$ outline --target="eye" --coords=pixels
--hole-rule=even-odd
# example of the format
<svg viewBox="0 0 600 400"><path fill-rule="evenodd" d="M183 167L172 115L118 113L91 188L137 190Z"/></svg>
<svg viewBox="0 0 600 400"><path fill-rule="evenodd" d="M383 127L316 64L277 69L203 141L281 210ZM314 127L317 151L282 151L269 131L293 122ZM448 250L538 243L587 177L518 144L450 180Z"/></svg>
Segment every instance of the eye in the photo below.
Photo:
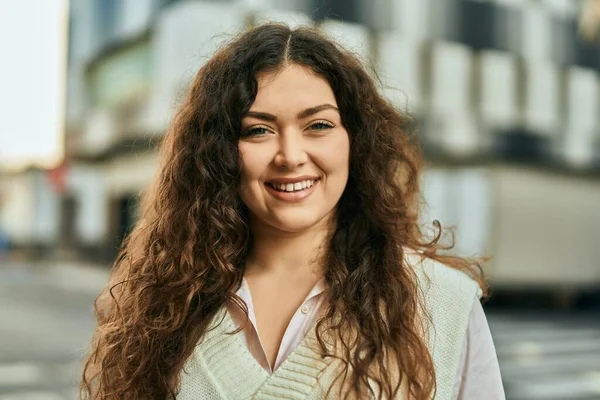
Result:
<svg viewBox="0 0 600 400"><path fill-rule="evenodd" d="M325 121L318 121L310 125L310 129L318 131L321 131L330 129L334 128L334 125L332 123Z"/></svg>
<svg viewBox="0 0 600 400"><path fill-rule="evenodd" d="M266 134L269 132L268 128L260 126L256 126L248 129L242 132L241 136L244 137L250 137L261 136Z"/></svg>

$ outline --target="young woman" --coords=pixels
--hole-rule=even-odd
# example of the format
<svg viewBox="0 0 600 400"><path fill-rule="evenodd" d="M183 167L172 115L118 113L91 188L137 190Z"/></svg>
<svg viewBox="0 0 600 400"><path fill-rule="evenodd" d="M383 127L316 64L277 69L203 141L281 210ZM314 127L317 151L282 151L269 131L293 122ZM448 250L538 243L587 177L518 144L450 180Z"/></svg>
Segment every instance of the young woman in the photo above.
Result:
<svg viewBox="0 0 600 400"><path fill-rule="evenodd" d="M84 373L82 394L93 399L315 399L328 398L501 399L503 394L496 355L479 299L486 287L469 260L440 255L440 240L427 241L418 226L420 154L409 128L412 120L398 111L379 94L374 83L356 58L312 29L294 29L269 23L245 32L220 50L200 70L163 143L160 173L144 199L143 216L116 261L111 281L96 303L98 325Z"/></svg>

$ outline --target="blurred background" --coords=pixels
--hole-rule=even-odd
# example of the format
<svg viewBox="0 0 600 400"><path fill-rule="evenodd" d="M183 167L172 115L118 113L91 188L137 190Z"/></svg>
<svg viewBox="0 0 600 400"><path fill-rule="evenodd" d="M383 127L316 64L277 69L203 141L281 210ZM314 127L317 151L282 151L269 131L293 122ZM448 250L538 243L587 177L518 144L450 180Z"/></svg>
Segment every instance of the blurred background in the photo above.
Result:
<svg viewBox="0 0 600 400"><path fill-rule="evenodd" d="M509 399L600 399L600 0L239 0L235 1L103 0L3 0L0 6L0 172L0 399L73 399L82 356L93 329L92 301L104 284L119 244L136 222L138 201L157 169L157 145L196 71L221 42L240 29L265 21L317 26L353 51L380 76L385 94L400 108L416 115L427 165L422 184L428 205L423 211L423 224L438 219L445 227L456 226L456 254L493 256L485 270L492 286L492 298L485 304Z"/></svg>

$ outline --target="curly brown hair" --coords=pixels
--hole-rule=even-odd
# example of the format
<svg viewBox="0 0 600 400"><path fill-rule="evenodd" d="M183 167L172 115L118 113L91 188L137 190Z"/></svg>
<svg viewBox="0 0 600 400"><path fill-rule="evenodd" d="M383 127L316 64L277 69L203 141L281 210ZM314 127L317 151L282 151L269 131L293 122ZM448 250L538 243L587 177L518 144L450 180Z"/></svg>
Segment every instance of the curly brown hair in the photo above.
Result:
<svg viewBox="0 0 600 400"><path fill-rule="evenodd" d="M82 397L96 399L174 399L179 389L181 371L218 311L229 301L242 302L235 294L243 279L246 258L253 244L248 212L238 194L242 167L237 149L242 119L257 95L257 73L277 71L289 63L307 67L328 81L335 95L343 122L350 137L350 174L336 211L337 222L322 260L330 296L328 309L315 328L323 356L339 358L344 365L341 377L347 392L361 398L371 389L367 381L376 382L382 397L395 398L402 384L415 399L429 399L435 391L435 371L417 316L420 304L414 270L403 261L405 247L471 274L486 289L477 261L442 254L441 228L438 222L436 238L427 240L419 225L421 155L414 132L414 118L398 111L378 91L376 83L357 58L312 28L291 29L281 24L267 24L245 31L222 47L199 71L162 144L160 172L143 198L141 219L117 256L109 283L94 303L98 323L84 370L81 388ZM334 353L323 338L336 337L341 345Z"/></svg>

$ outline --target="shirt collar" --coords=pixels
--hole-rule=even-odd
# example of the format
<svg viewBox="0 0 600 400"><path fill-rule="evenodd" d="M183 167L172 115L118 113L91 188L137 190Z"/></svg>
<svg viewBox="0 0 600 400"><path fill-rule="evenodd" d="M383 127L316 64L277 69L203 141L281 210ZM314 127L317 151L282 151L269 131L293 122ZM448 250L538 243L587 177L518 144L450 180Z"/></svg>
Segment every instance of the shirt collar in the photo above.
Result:
<svg viewBox="0 0 600 400"><path fill-rule="evenodd" d="M250 291L247 282L245 278L243 278L242 283L236 294L246 303L248 307L252 307L252 300ZM325 277L322 277L315 285L311 290L304 301L306 301L312 298L320 295L328 289Z"/></svg>

